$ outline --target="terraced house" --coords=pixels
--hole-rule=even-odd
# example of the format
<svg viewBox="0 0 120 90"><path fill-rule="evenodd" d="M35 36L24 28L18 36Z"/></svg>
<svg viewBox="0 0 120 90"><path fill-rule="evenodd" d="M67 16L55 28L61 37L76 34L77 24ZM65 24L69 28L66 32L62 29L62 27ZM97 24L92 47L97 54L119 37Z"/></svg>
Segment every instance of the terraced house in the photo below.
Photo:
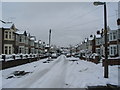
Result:
<svg viewBox="0 0 120 90"><path fill-rule="evenodd" d="M39 40L36 40L36 37L31 35L25 31L20 30L16 28L14 24L11 22L6 22L2 21L2 23L0 27L0 54L22 54L20 53L25 54L31 54L29 53L35 54L39 54L43 52L44 52L44 46L43 48L44 44Z"/></svg>
<svg viewBox="0 0 120 90"><path fill-rule="evenodd" d="M24 53L28 52L28 48L26 51L26 39L27 35L26 31L19 31L21 30L15 32L16 34L16 53L21 53L26 54Z"/></svg>
<svg viewBox="0 0 120 90"><path fill-rule="evenodd" d="M15 34L16 30L15 26L12 22L8 22L6 23L2 23L2 27L0 27L1 29L0 28L1 31L0 32L1 36L0 34L1 38L0 36L1 40L1 44L0 42L1 45L0 45L2 48L1 47L1 52L0 53L3 54L10 54L15 53Z"/></svg>

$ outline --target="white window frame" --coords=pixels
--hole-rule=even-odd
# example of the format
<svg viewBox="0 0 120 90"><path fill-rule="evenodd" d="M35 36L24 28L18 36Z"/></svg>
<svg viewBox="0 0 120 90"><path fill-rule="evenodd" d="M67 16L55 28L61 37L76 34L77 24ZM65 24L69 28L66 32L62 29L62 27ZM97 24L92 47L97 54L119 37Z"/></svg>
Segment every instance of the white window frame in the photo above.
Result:
<svg viewBox="0 0 120 90"><path fill-rule="evenodd" d="M7 54L12 54L13 52L13 48L12 44L4 44L4 55L5 53L5 47L7 47Z"/></svg>
<svg viewBox="0 0 120 90"><path fill-rule="evenodd" d="M114 56L118 53L117 49L117 45L110 45L109 48L110 46L109 50L110 54L109 52L110 56ZM116 53L114 49L114 48L116 48Z"/></svg>
<svg viewBox="0 0 120 90"><path fill-rule="evenodd" d="M13 33L13 31L11 30L5 30L4 33L4 40L14 40ZM7 35L7 39L6 36L6 34ZM6 33L7 31L7 34Z"/></svg>
<svg viewBox="0 0 120 90"><path fill-rule="evenodd" d="M20 53L24 54L25 50L25 47L23 46L19 46L19 53ZM21 48L21 53L20 51Z"/></svg>

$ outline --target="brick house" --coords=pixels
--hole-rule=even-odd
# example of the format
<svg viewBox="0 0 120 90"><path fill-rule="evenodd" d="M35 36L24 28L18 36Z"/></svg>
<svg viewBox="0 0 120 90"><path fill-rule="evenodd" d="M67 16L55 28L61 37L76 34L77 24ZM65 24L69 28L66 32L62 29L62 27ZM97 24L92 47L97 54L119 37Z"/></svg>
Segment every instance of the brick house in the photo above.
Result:
<svg viewBox="0 0 120 90"><path fill-rule="evenodd" d="M101 40L102 37L100 31L97 31L97 34L95 36L95 52L100 55L100 47L102 43Z"/></svg>
<svg viewBox="0 0 120 90"><path fill-rule="evenodd" d="M118 30L110 30L109 33L109 56L112 57L117 57L119 55L118 52L117 38L117 34Z"/></svg>

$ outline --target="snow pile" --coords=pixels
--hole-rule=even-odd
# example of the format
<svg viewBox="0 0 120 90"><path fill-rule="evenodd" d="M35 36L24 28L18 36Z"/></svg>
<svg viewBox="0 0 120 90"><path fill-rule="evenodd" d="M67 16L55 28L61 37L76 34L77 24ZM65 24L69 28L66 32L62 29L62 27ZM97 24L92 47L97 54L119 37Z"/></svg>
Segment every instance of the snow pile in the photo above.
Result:
<svg viewBox="0 0 120 90"><path fill-rule="evenodd" d="M69 63L67 67L69 67L67 71L68 71L66 77L66 88L87 88L87 86L96 86L101 85L106 86L104 85L108 84L118 85L118 66L109 66L109 77L108 79L104 78L103 73L104 67L103 69L102 64L97 64L97 65L93 63L85 61L81 61L83 60L77 62L73 62Z"/></svg>

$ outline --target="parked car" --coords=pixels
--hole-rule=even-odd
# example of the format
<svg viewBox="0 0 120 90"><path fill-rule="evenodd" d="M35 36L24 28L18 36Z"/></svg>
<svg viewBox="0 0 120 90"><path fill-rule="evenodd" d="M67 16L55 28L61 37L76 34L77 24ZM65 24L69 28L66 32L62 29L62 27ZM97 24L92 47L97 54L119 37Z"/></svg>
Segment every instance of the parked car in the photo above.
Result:
<svg viewBox="0 0 120 90"><path fill-rule="evenodd" d="M80 54L75 54L74 57L79 58L80 58Z"/></svg>
<svg viewBox="0 0 120 90"><path fill-rule="evenodd" d="M71 57L71 55L72 54L68 53L67 52L66 57Z"/></svg>
<svg viewBox="0 0 120 90"><path fill-rule="evenodd" d="M52 55L51 53L51 58L57 58L59 56L55 53L53 53Z"/></svg>

